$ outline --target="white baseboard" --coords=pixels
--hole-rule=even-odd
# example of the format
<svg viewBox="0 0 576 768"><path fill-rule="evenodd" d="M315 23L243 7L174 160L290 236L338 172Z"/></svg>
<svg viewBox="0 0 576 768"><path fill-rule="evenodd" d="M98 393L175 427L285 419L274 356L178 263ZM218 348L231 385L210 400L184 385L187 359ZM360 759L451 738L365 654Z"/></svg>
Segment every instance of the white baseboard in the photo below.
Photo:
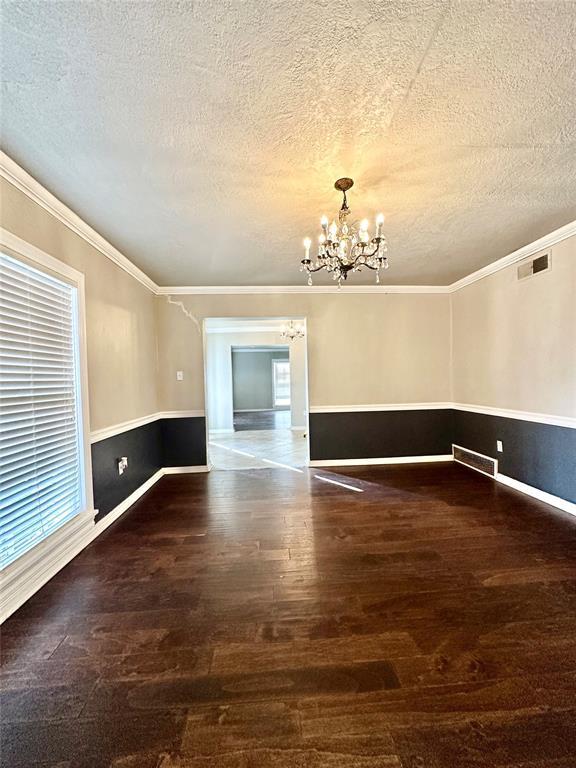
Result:
<svg viewBox="0 0 576 768"><path fill-rule="evenodd" d="M308 466L315 467L334 467L376 465L405 464L437 462L450 462L454 460L452 454L444 455L391 457L379 458L353 459L327 460L311 460Z"/></svg>
<svg viewBox="0 0 576 768"><path fill-rule="evenodd" d="M156 483L163 475L202 472L209 472L209 466L205 466L169 467L160 469L98 522L94 522L95 510L82 513L56 531L54 534L0 572L0 625L66 565L113 523Z"/></svg>
<svg viewBox="0 0 576 768"><path fill-rule="evenodd" d="M576 516L576 504L562 498L536 488L527 484L523 483L501 473L497 473L496 480L501 483L516 490L543 502L567 512Z"/></svg>
<svg viewBox="0 0 576 768"><path fill-rule="evenodd" d="M216 435L221 435L234 434L234 429L209 429L209 436Z"/></svg>
<svg viewBox="0 0 576 768"><path fill-rule="evenodd" d="M171 467L166 467L161 470L164 475L185 474L198 473L205 473L210 471L211 467L208 465L193 465L195 466Z"/></svg>
<svg viewBox="0 0 576 768"><path fill-rule="evenodd" d="M164 475L164 470L160 469L131 494L112 510L103 517L102 519L95 523L93 531L93 539L99 535L114 522L143 495Z"/></svg>

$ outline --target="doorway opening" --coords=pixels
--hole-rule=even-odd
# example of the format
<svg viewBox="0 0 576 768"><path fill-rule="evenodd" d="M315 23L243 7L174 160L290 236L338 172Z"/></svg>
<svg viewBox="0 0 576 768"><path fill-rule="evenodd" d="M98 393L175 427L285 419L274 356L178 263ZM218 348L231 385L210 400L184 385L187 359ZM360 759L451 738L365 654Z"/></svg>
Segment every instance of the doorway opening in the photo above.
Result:
<svg viewBox="0 0 576 768"><path fill-rule="evenodd" d="M275 468L298 469L308 464L308 410L306 337L289 340L282 337L282 331L289 319L297 321L303 329L306 321L302 318L209 318L204 321L207 436L209 461L212 469L219 470Z"/></svg>

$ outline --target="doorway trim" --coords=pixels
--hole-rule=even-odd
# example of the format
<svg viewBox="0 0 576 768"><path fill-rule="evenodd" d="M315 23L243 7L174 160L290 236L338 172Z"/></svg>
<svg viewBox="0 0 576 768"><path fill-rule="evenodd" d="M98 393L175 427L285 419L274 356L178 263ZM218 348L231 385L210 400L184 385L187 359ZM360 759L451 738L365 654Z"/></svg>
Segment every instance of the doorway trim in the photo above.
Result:
<svg viewBox="0 0 576 768"><path fill-rule="evenodd" d="M303 425L290 426L291 431L300 430L305 431L306 449L305 467L310 467L310 429L309 360L307 316L301 315L289 315L284 316L207 316L202 319L202 354L204 394L205 432L207 464L209 469L213 468L210 457L210 426L211 416L208 398L208 336L219 331L223 333L244 332L280 332L282 326L292 320L301 324L304 329L304 337L293 342L305 344L304 353L305 415ZM211 323L222 323L222 331L215 326L211 328ZM250 328L241 328L244 322L255 324ZM290 341L285 342L290 347Z"/></svg>

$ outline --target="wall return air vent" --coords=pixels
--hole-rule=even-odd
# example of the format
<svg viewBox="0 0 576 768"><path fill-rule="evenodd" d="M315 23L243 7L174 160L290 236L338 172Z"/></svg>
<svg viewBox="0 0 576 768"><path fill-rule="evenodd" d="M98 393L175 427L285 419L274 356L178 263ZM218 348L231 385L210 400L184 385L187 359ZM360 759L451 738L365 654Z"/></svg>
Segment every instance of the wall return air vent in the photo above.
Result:
<svg viewBox="0 0 576 768"><path fill-rule="evenodd" d="M546 253L535 257L520 264L517 269L517 274L519 281L547 271L551 268L551 263L550 254Z"/></svg>
<svg viewBox="0 0 576 768"><path fill-rule="evenodd" d="M498 470L498 461L492 458L454 444L452 446L454 460L484 474L495 477Z"/></svg>

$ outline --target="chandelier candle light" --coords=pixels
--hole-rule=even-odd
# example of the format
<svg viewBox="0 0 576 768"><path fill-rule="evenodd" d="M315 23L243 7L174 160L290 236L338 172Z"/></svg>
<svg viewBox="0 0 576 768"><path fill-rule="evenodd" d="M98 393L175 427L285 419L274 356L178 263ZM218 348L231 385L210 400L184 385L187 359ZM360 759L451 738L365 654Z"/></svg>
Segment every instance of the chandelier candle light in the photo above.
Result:
<svg viewBox="0 0 576 768"><path fill-rule="evenodd" d="M371 238L368 231L369 223L366 218L360 222L347 223L347 218L351 212L347 203L346 193L353 185L353 180L349 178L341 178L335 182L335 188L343 193L343 201L338 216L338 224L334 219L329 226L327 217L323 216L321 220L322 231L318 239L318 253L314 263L310 258L311 241L308 237L304 239L305 257L301 262L301 271L308 272L308 285L312 285L312 273L325 269L330 272L341 288L342 280L346 280L349 272L359 272L366 267L376 272L376 282L380 283L380 270L388 268L386 240L382 233L384 218L383 214L377 214L375 236Z"/></svg>

